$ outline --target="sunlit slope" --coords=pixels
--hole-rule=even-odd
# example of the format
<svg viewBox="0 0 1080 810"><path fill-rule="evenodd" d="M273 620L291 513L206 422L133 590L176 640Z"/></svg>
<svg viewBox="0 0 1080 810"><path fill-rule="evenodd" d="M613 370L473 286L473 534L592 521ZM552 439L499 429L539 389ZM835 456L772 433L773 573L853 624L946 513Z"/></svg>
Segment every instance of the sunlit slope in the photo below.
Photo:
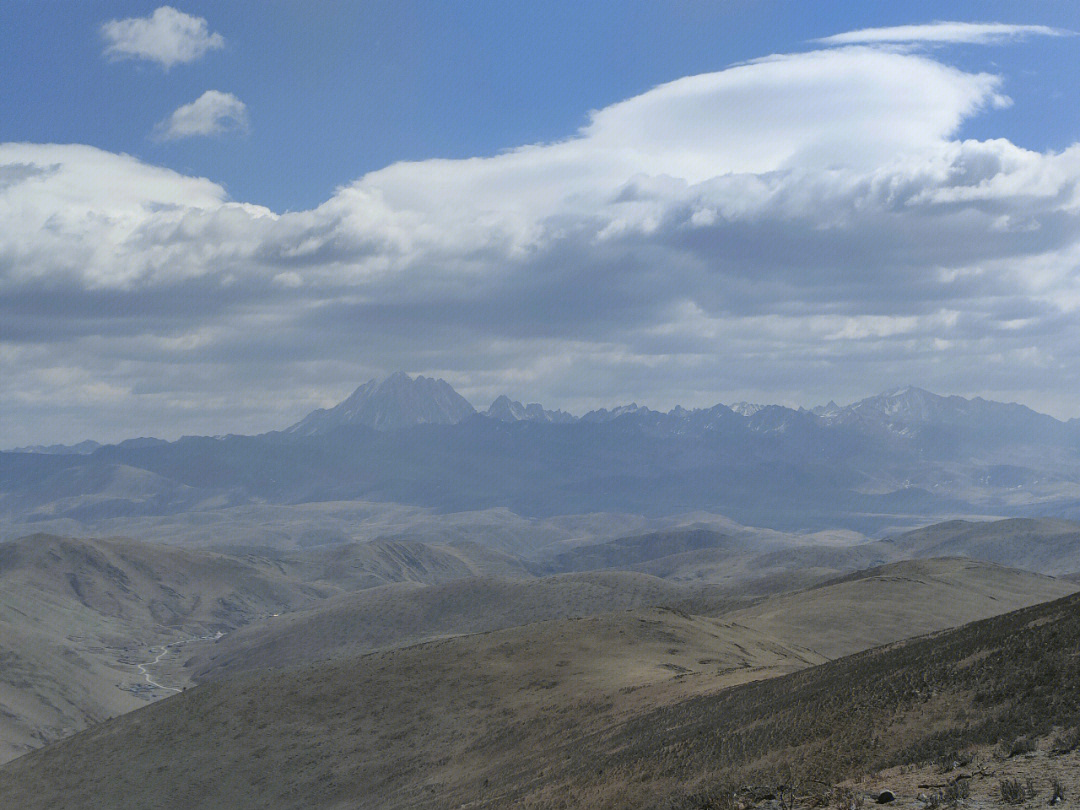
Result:
<svg viewBox="0 0 1080 810"><path fill-rule="evenodd" d="M966 623L1065 596L1079 590L1075 583L974 560L948 558L898 562L854 574L835 582L798 593L775 597L729 615L733 620L781 639L798 640L830 659L859 650Z"/></svg>

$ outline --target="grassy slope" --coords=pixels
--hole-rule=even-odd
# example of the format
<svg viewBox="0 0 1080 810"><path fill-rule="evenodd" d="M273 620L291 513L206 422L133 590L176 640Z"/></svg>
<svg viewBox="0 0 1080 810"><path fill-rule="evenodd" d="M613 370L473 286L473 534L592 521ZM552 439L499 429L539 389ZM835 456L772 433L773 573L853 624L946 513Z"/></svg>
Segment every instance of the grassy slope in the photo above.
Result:
<svg viewBox="0 0 1080 810"><path fill-rule="evenodd" d="M412 807L470 794L487 779L529 779L538 771L559 766L565 747L582 735L600 732L658 705L754 678L792 671L822 660L723 622L664 611L628 612L564 620L439 641L362 657L212 682L100 725L60 743L31 753L0 769L0 805L18 804L25 808L92 805L125 808L162 806L311 808L316 807Z"/></svg>
<svg viewBox="0 0 1080 810"><path fill-rule="evenodd" d="M546 780L547 785L526 787L514 802L518 806L578 806L586 796L591 807L682 806L676 797L695 792L721 792L721 785L821 781L828 783L903 763L936 759L971 746L985 745L1022 735L1048 735L1053 728L1080 725L1080 595L977 622L952 631L854 655L780 679L752 684L661 709L629 722L616 733L581 746L576 761ZM703 806L697 799L684 804L688 807ZM502 801L520 791L507 790Z"/></svg>
<svg viewBox="0 0 1080 810"><path fill-rule="evenodd" d="M394 584L336 597L311 609L278 617L246 627L198 650L189 665L197 682L259 667L292 665L316 660L360 654L379 648L398 646L436 637L487 631L553 619L585 616L622 609L673 604L690 600L692 591L655 578L627 572L597 572L564 575L524 581L472 578L424 588L411 583Z"/></svg>
<svg viewBox="0 0 1080 810"><path fill-rule="evenodd" d="M448 807L471 801L492 806L641 806L641 802L663 802L689 785L720 780L729 769L768 770L784 761L799 764L814 750L834 751L834 759L812 765L832 779L850 765L879 766L891 757L929 751L920 730L933 730L946 713L930 700L978 647L963 632L888 652L843 659L781 681L726 691L727 687L800 669L825 660L806 647L774 639L741 622L653 610L553 621L284 670L255 672L215 681L30 754L0 770L0 801L42 808L62 797L74 805L94 797L112 807L151 807L156 802L207 807ZM943 626L926 592L916 590L923 609L911 632ZM895 591L889 589L870 612L882 615L897 603ZM945 605L958 586L942 579L932 592ZM841 595L874 575L830 585ZM889 731L862 732L896 716L901 724ZM991 624L991 645L1010 635ZM980 677L987 683L1009 674L986 670ZM988 594L981 608L991 614L996 601ZM1011 682L998 699L1025 685ZM784 754L788 743L807 747ZM819 601L828 587L809 592Z"/></svg>
<svg viewBox="0 0 1080 810"><path fill-rule="evenodd" d="M917 634L968 623L975 620L1063 597L1078 590L1074 583L975 560L948 558L898 562L860 572L803 592L772 598L730 615L731 619L781 639L804 642L826 657L834 658Z"/></svg>

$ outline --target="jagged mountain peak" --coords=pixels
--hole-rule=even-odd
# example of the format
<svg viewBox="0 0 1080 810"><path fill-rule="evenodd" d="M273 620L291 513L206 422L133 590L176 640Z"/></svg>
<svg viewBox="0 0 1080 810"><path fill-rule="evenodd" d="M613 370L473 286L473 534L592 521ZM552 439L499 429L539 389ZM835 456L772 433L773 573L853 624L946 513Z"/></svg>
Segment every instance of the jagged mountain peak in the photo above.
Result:
<svg viewBox="0 0 1080 810"><path fill-rule="evenodd" d="M508 422L525 420L525 408L520 402L514 401L505 395L500 395L494 400L485 413L486 416Z"/></svg>
<svg viewBox="0 0 1080 810"><path fill-rule="evenodd" d="M475 409L444 380L420 375L414 378L403 372L398 372L383 378L375 378L360 386L346 399L333 408L316 410L285 431L302 435L314 435L342 425L363 425L378 430L390 430L422 424L455 424L475 414Z"/></svg>
<svg viewBox="0 0 1080 810"><path fill-rule="evenodd" d="M591 411L582 416L581 420L587 422L607 422L624 416L633 415L642 415L653 413L649 408L639 405L635 402L628 405L617 406L611 409L602 408Z"/></svg>
<svg viewBox="0 0 1080 810"><path fill-rule="evenodd" d="M500 395L484 413L487 417L506 422L528 421L550 423L566 423L576 421L576 417L561 410L550 411L535 402L524 406L520 401L511 400L507 395Z"/></svg>
<svg viewBox="0 0 1080 810"><path fill-rule="evenodd" d="M740 401L729 406L732 411L744 417L751 417L756 413L764 409L768 406L762 404Z"/></svg>

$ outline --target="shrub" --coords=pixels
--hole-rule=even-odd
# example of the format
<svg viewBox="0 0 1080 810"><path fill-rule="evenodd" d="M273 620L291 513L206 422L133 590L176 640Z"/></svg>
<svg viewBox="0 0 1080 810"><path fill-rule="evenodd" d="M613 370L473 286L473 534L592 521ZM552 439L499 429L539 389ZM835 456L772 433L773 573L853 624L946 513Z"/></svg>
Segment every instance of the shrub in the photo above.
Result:
<svg viewBox="0 0 1080 810"><path fill-rule="evenodd" d="M1007 758L1029 753L1034 753L1037 749L1037 743L1034 738L1026 736L1019 736L1010 741L1007 740L1002 742L1000 748L1002 755Z"/></svg>
<svg viewBox="0 0 1080 810"><path fill-rule="evenodd" d="M970 782L965 779L956 779L949 781L944 788L926 796L924 800L927 808L955 807L970 797Z"/></svg>
<svg viewBox="0 0 1080 810"><path fill-rule="evenodd" d="M1034 787L1033 781L1029 778L1026 783L1021 783L1020 779L1004 779L1000 782L999 789L1001 801L1007 804L1017 805L1022 804L1035 796L1037 792Z"/></svg>
<svg viewBox="0 0 1080 810"><path fill-rule="evenodd" d="M1066 800L1066 796L1064 787L1060 780L1056 778L1054 778L1051 785L1052 795L1049 801L1050 805L1055 805Z"/></svg>
<svg viewBox="0 0 1080 810"><path fill-rule="evenodd" d="M833 805L840 810L860 810L863 806L863 797L849 787L836 787L833 792Z"/></svg>
<svg viewBox="0 0 1080 810"><path fill-rule="evenodd" d="M944 803L951 805L955 805L969 798L970 796L970 782L967 780L956 779L951 781L942 792L942 798Z"/></svg>
<svg viewBox="0 0 1080 810"><path fill-rule="evenodd" d="M1073 727L1062 732L1056 736L1051 746L1051 752L1054 754L1063 754L1068 753L1080 747L1080 727Z"/></svg>

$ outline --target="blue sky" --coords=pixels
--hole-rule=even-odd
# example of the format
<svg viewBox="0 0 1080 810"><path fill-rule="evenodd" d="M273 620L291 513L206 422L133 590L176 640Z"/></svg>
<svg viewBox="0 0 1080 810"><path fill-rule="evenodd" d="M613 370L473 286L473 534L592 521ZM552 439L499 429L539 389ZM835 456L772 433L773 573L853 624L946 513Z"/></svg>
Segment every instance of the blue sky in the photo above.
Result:
<svg viewBox="0 0 1080 810"><path fill-rule="evenodd" d="M514 146L567 138L586 122L586 113L645 91L658 84L766 55L811 49L815 38L856 29L949 19L973 19L1040 24L1080 31L1080 5L1066 2L797 3L754 0L605 3L423 2L200 2L176 4L184 12L205 18L228 44L197 61L163 70L155 64L103 60L99 26L106 20L150 15L158 3L36 2L13 0L0 6L0 111L0 141L82 142L217 181L235 198L283 211L309 208L327 199L336 187L396 161L490 155ZM1004 47L952 46L948 61L969 70L1002 72L1014 106L967 122L961 135L1005 138L1032 149L1064 148L1080 133L1080 74L1076 41L1033 38ZM247 105L252 126L246 136L156 143L149 137L156 122L211 87L235 94Z"/></svg>
<svg viewBox="0 0 1080 810"><path fill-rule="evenodd" d="M73 3L11 1L0 7L0 444L269 430L342 398L365 379L399 370L444 377L481 408L499 393L576 411L634 400L660 409L745 400L801 405L850 400L911 383L945 393L1018 401L1063 418L1080 416L1080 6L1074 3L656 2L624 3Z"/></svg>

